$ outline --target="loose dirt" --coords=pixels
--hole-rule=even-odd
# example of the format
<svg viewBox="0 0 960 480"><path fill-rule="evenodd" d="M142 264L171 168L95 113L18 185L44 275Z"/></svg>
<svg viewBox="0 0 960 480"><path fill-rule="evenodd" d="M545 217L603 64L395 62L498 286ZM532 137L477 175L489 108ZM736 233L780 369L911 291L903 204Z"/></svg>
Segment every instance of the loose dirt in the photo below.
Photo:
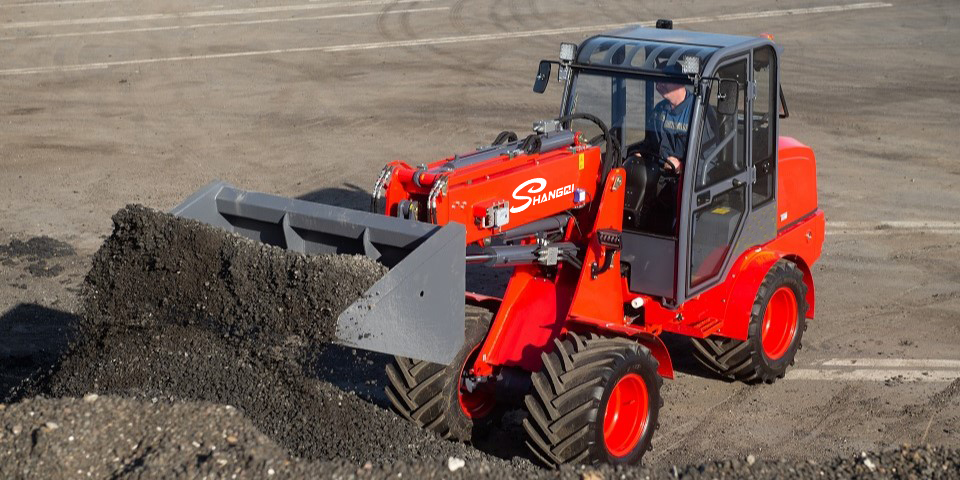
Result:
<svg viewBox="0 0 960 480"><path fill-rule="evenodd" d="M66 355L51 369L17 390L15 398L43 395L55 397L78 397L91 392L163 401L204 401L237 407L263 432L295 456L308 459L337 460L377 464L450 455L478 459L485 455L466 446L442 441L390 413L315 377L317 348L331 339L337 315L386 272L384 267L362 256L305 256L255 242L191 220L185 220L139 206L129 206L114 214L114 231L95 256L81 292L82 312L77 338Z"/></svg>
<svg viewBox="0 0 960 480"><path fill-rule="evenodd" d="M0 258L9 257L28 257L35 260L73 255L75 254L75 250L71 245L56 239L47 236L31 237L25 241L17 239L13 239L6 245L0 245Z"/></svg>
<svg viewBox="0 0 960 480"><path fill-rule="evenodd" d="M824 462L794 462L758 460L752 457L665 470L579 467L553 471L522 471L468 458L451 456L421 457L388 464L360 463L342 460L314 461L293 457L257 429L238 409L228 406L189 401L170 402L91 395L80 398L49 399L36 397L11 406L0 404L0 478L169 478L173 476L187 478L446 478L679 479L748 478L760 479L815 478L905 479L910 478L955 479L960 468L956 449L904 446L878 453L861 453ZM450 469L463 459L463 468Z"/></svg>
<svg viewBox="0 0 960 480"><path fill-rule="evenodd" d="M451 455L482 457L480 452L468 450L465 446L443 441L384 410L313 376L313 366L303 345L256 345L235 342L215 332L194 326L127 327L111 325L78 343L49 376L38 383L33 392L56 397L79 397L89 392L163 401L194 400L234 406L244 413L254 425L293 455L307 459L346 460L360 464L368 461L378 464Z"/></svg>
<svg viewBox="0 0 960 480"><path fill-rule="evenodd" d="M64 271L64 266L57 263L50 263L49 260L72 256L76 254L72 246L59 240L47 236L31 237L25 241L13 238L7 245L0 245L0 265L13 266L19 263L27 263L23 267L24 271L35 277L56 277Z"/></svg>

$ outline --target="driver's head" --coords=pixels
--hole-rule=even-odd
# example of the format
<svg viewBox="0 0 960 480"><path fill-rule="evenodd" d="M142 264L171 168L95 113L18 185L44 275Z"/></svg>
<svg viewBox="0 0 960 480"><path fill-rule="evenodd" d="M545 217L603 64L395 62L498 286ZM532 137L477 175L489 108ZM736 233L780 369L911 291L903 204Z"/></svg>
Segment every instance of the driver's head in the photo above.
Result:
<svg viewBox="0 0 960 480"><path fill-rule="evenodd" d="M686 90L683 85L666 81L657 82L655 87L657 91L662 97L670 102L674 106L676 106L683 102L686 97Z"/></svg>
<svg viewBox="0 0 960 480"><path fill-rule="evenodd" d="M662 97L666 99L674 106L680 105L686 97L686 89L682 84L674 83L668 79L656 82L655 88ZM680 66L675 63L666 66L662 69L663 73L670 74L682 74L682 70Z"/></svg>
<svg viewBox="0 0 960 480"><path fill-rule="evenodd" d="M656 89L658 93L662 96L666 98L670 94L679 90L685 89L683 85L675 83L671 83L667 81L661 81L656 83Z"/></svg>

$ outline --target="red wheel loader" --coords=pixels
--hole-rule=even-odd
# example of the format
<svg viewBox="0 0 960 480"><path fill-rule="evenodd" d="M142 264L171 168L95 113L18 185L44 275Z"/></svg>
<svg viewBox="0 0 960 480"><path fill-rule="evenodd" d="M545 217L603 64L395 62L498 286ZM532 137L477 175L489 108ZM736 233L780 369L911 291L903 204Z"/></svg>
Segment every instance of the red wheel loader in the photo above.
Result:
<svg viewBox="0 0 960 480"><path fill-rule="evenodd" d="M337 318L337 343L397 356L388 369L387 396L401 416L451 439L466 440L506 404L521 405L529 414L523 423L532 455L551 467L572 462L626 464L639 463L658 425L662 378L674 378L670 354L659 336L665 331L691 338L694 355L718 376L751 383L774 382L793 363L808 321L814 314L814 286L810 268L820 255L826 222L817 202L814 152L794 139L779 136L779 121L789 114L780 88L779 47L769 39L672 30L670 21L659 21L657 28L628 28L561 46L560 61L541 61L533 90L543 92L556 66L564 95L558 119L537 122L527 137L503 131L491 145L428 164L388 163L375 182L370 213L245 191L217 181L200 190L172 212L268 243L303 253L364 254L391 270ZM466 264L513 269L502 298L465 291Z"/></svg>

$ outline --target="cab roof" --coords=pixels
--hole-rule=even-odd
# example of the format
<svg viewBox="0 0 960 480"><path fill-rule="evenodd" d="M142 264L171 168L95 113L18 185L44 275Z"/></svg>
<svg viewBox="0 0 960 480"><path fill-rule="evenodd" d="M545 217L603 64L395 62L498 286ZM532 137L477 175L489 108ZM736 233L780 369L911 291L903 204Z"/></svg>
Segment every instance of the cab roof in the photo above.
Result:
<svg viewBox="0 0 960 480"><path fill-rule="evenodd" d="M664 29L636 26L634 27L627 27L600 35L600 37L613 37L625 39L645 40L681 44L688 44L710 46L721 48L737 46L744 44L762 43L764 39L760 37L755 37L670 29Z"/></svg>
<svg viewBox="0 0 960 480"><path fill-rule="evenodd" d="M700 73L706 75L713 71L717 61L728 56L765 45L776 46L767 38L644 27L628 27L592 37L584 41L578 49L577 63L582 66L591 66L633 70L649 72L676 72L680 70L679 61L684 58L693 56L699 58Z"/></svg>

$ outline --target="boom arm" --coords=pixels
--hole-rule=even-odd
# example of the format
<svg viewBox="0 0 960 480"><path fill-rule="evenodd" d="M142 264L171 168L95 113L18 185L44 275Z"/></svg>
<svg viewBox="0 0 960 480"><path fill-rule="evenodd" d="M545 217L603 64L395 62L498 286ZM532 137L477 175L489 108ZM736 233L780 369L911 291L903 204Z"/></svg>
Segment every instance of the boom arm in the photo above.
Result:
<svg viewBox="0 0 960 480"><path fill-rule="evenodd" d="M386 167L375 189L375 201L382 195L385 199L385 214L442 225L452 222L462 223L466 228L466 243L487 247L496 236L509 236L512 231L528 231L531 235L537 233L536 229L517 229L536 222L557 217L552 223L543 224L545 229L562 222L565 217L557 215L587 207L596 194L601 160L600 148L581 143L579 136L567 130L538 135L499 147L490 147L469 155L452 157L431 164L414 167L402 162L393 162ZM539 148L531 148L531 144L539 144Z"/></svg>

